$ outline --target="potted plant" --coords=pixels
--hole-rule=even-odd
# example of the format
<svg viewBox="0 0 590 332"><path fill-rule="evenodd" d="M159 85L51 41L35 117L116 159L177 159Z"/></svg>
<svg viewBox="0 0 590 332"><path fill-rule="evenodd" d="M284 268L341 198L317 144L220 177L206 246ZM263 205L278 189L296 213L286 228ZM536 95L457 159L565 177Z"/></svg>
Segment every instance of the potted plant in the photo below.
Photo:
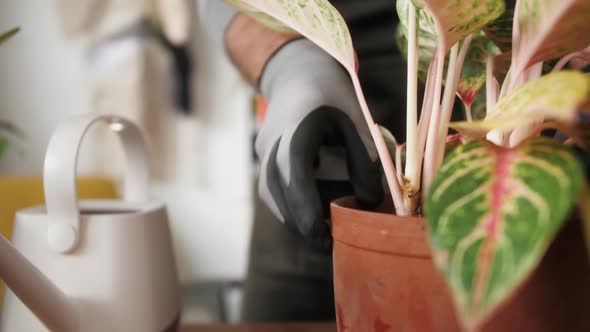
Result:
<svg viewBox="0 0 590 332"><path fill-rule="evenodd" d="M590 2L586 0L517 0L513 10L507 9L503 0L397 0L400 23L397 39L408 60L406 142L402 146L372 120L356 73L354 49L343 17L325 0L228 0L264 23L279 29L289 28L309 38L340 62L349 72L362 109L379 152L392 200L379 211L360 211L351 197L336 201L331 208L334 241L334 280L339 331L581 331L590 329L585 313L590 309L590 266L583 244L579 219L590 224L590 197L583 162L588 149L590 125L581 121L580 112L590 112L590 76L578 70L590 63ZM456 94L465 107L467 121L450 123ZM420 77L425 81L425 91L420 114L418 112L417 88ZM568 136L564 141L540 135L553 128ZM570 219L574 204L579 203L580 214ZM449 127L458 133L449 137Z"/></svg>

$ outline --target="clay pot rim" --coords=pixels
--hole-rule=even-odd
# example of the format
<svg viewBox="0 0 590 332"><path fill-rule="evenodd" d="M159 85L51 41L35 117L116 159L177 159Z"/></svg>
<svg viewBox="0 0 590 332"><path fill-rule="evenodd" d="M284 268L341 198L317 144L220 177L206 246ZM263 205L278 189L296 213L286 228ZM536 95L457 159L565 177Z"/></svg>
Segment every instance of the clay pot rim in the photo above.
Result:
<svg viewBox="0 0 590 332"><path fill-rule="evenodd" d="M388 210L391 200L386 199L384 204L375 211L357 209L357 201L352 195L334 200L331 204L332 220L332 235L335 242L365 250L391 255L404 256L420 259L432 259L431 250L427 235L425 218L413 216L398 216L392 213L383 212Z"/></svg>

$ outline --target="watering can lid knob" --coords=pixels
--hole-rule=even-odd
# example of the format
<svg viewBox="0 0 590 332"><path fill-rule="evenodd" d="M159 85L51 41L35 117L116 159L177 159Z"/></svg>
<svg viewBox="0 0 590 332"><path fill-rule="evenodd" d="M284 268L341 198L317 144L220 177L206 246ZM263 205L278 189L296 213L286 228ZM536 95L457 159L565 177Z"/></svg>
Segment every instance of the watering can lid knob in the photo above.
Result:
<svg viewBox="0 0 590 332"><path fill-rule="evenodd" d="M48 234L48 238L49 246L54 250L60 253L65 253L73 249L77 243L78 236L77 235L77 231L71 225L64 223L53 223L49 225Z"/></svg>

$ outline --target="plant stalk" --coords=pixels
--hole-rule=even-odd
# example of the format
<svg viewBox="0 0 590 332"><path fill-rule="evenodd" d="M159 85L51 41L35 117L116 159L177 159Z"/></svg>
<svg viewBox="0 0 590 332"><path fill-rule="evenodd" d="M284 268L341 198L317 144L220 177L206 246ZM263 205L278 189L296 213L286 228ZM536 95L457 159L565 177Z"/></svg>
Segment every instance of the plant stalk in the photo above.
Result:
<svg viewBox="0 0 590 332"><path fill-rule="evenodd" d="M395 158L397 173L398 180L401 184L404 181L403 176L402 170L403 170L402 164L402 160L401 155L403 150L406 145L402 145L396 144L396 153Z"/></svg>
<svg viewBox="0 0 590 332"><path fill-rule="evenodd" d="M421 111L420 120L418 128L418 155L417 157L418 163L416 172L418 173L418 181L417 185L420 189L421 181L423 160L427 136L430 122L433 99L435 78L436 74L438 57L436 52L429 66L425 88L425 93L423 97L423 101Z"/></svg>
<svg viewBox="0 0 590 332"><path fill-rule="evenodd" d="M427 193L435 173L434 166L436 155L437 142L441 116L440 108L442 84L442 79L444 68L445 50L443 41L439 41L439 48L437 49L438 57L437 61L436 78L434 86L434 93L432 103L432 111L431 118L428 129L428 134L424 159L424 175L422 191L424 196Z"/></svg>
<svg viewBox="0 0 590 332"><path fill-rule="evenodd" d="M386 144L384 140L379 127L376 123L370 128L376 145L379 156L380 156L382 165L390 191L394 205L396 215L401 216L408 216L410 213L404 204L404 197L402 188L397 178L397 173L393 164L393 162Z"/></svg>
<svg viewBox="0 0 590 332"><path fill-rule="evenodd" d="M408 19L408 38L407 91L406 144L406 161L405 174L411 188L414 192L418 190L419 175L418 160L418 131L417 100L418 72L418 44L416 8L410 0L408 7L409 12Z"/></svg>
<svg viewBox="0 0 590 332"><path fill-rule="evenodd" d="M497 101L497 88L494 76L493 77L494 63L494 59L493 55L489 54L488 53L486 61L486 115L490 112L495 105Z"/></svg>
<svg viewBox="0 0 590 332"><path fill-rule="evenodd" d="M369 111L369 109L363 94L360 82L356 73L351 73L352 82L356 92L359 97L359 103L372 137L377 149L377 152L381 162L396 211L397 215L404 216L408 215L404 205L403 192L399 182L398 182L395 168L393 164L393 161L379 127L374 121Z"/></svg>
<svg viewBox="0 0 590 332"><path fill-rule="evenodd" d="M472 112L472 104L464 104L465 108L466 121L471 122L473 121Z"/></svg>
<svg viewBox="0 0 590 332"><path fill-rule="evenodd" d="M577 52L576 52L569 54L560 59L558 63L552 68L552 72L556 72L562 70L565 65L574 58L577 54Z"/></svg>
<svg viewBox="0 0 590 332"><path fill-rule="evenodd" d="M433 169L433 173L435 174L441 166L444 156L446 138L454 104L458 83L461 71L462 63L465 59L466 51L469 46L471 39L465 41L462 50L465 50L462 54L463 58L459 58L459 43L456 43L451 50L445 88L442 105L441 121L438 134L438 146L435 152L435 161Z"/></svg>

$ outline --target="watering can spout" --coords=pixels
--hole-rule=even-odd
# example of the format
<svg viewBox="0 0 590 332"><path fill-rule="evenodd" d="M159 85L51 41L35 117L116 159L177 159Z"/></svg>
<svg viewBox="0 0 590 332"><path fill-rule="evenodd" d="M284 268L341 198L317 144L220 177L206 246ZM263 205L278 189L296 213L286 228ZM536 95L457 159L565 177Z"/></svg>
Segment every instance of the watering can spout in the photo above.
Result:
<svg viewBox="0 0 590 332"><path fill-rule="evenodd" d="M37 317L49 330L54 331L72 332L78 330L78 317L71 300L17 250L4 236L0 235L0 276L11 290Z"/></svg>

